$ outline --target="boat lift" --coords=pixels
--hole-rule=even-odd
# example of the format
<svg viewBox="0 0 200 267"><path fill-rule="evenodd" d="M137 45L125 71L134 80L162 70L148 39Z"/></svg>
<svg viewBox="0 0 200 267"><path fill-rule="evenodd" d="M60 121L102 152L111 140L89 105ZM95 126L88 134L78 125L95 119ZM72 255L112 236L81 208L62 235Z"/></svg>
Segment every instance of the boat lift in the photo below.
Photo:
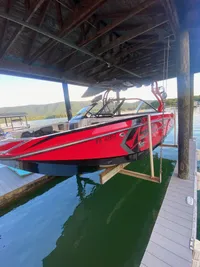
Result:
<svg viewBox="0 0 200 267"><path fill-rule="evenodd" d="M151 171L150 175L145 174L125 169L125 168L129 163L122 164L106 167L108 166L100 166L102 167L100 168L104 170L100 173L100 184L104 184L114 176L115 174L120 173L128 176L137 178L157 183L161 183L162 181L162 148L165 147L176 148L178 147L177 142L176 118L176 113L174 109L174 144L165 144L161 143L160 148L161 146L160 165L160 176L158 177L155 176L154 167L153 149L152 144L152 137L151 118L151 114L147 115L148 132L149 144L150 166ZM161 92L161 88L158 87L158 83L156 82L152 84L152 93L154 94L160 105L159 104L158 110L163 113L163 119L164 117L164 100L163 100L166 96L163 99L163 94L165 94L164 89Z"/></svg>
<svg viewBox="0 0 200 267"><path fill-rule="evenodd" d="M100 184L104 184L108 181L115 175L118 173L137 178L157 183L161 183L162 181L162 170L160 170L160 177L155 176L154 167L153 149L152 144L152 140L151 121L151 115L147 115L148 123L148 129L149 145L150 165L150 175L149 175L142 173L137 172L130 170L125 169L125 168L129 163L121 164L107 167L105 166L101 166L102 171L103 170L100 174ZM176 148L178 147L177 143L176 132L176 114L174 111L174 144L161 144L161 147L165 147Z"/></svg>

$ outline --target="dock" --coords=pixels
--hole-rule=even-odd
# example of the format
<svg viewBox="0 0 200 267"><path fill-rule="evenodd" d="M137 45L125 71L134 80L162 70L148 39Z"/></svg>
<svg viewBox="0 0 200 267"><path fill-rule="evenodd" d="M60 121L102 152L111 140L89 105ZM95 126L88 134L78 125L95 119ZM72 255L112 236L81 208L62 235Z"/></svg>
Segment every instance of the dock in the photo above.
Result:
<svg viewBox="0 0 200 267"><path fill-rule="evenodd" d="M178 178L178 163L176 166L172 176L164 199L155 224L148 244L141 263L140 267L170 267L168 266L177 267L183 267L200 266L198 261L193 256L195 253L195 244L199 242L196 241L197 203L197 161L196 144L195 140L190 140L189 159L190 162L189 167L189 176L187 180Z"/></svg>
<svg viewBox="0 0 200 267"><path fill-rule="evenodd" d="M58 82L62 83L66 113L69 122L72 116L72 112L69 88L68 84L76 85L73 89L76 95L78 85L88 87L83 96L88 97L94 96L111 89L115 92L119 101L120 92L134 87L141 88L153 84L158 81L164 85L168 79L177 78L178 137L178 161L167 190L150 238L141 262L141 267L200 267L200 242L196 240L197 216L197 188L200 188L200 176L197 172L197 162L196 143L193 137L194 85L194 74L200 73L200 44L199 31L200 27L199 18L199 1L177 0L110 1L104 0L92 0L66 1L18 1L2 1L0 16L1 41L0 50L0 74ZM0 171L0 208L53 178L45 175L34 174L21 178L10 169L2 167ZM154 176L153 165L151 161L151 175L141 174L124 169L125 165L105 170L100 179L101 184L106 182L119 172L137 178L159 183L162 181ZM63 130L65 126L61 125L58 130ZM141 139L140 146L144 145Z"/></svg>
<svg viewBox="0 0 200 267"><path fill-rule="evenodd" d="M23 177L22 177L12 170L7 167L8 166L0 165L0 208L7 206L12 202L17 200L24 196L28 193L36 189L40 186L47 182L48 182L54 178L43 174L41 174L31 173Z"/></svg>

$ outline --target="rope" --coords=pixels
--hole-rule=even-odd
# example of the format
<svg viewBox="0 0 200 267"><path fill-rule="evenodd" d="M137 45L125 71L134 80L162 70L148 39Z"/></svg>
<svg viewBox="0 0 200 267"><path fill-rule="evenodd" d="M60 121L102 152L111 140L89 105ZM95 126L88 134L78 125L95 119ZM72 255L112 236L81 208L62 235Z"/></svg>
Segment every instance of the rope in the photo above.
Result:
<svg viewBox="0 0 200 267"><path fill-rule="evenodd" d="M167 91L167 88L168 71L169 61L169 56L170 44L170 40L168 36L168 40L166 52L165 49L165 44L164 47L164 56L163 73L163 88L166 88ZM162 146L164 139L164 123L165 105L165 101L163 100L162 99L163 103L162 121L162 136L160 150L160 182L162 182L162 175L163 171L162 167L163 157L163 146ZM166 86L164 87L164 81L166 81Z"/></svg>

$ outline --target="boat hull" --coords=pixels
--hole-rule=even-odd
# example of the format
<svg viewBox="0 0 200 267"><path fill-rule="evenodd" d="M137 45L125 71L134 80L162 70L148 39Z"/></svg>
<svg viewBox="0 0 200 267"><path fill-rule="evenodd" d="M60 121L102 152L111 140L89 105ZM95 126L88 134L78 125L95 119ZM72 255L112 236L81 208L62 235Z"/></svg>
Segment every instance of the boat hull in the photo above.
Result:
<svg viewBox="0 0 200 267"><path fill-rule="evenodd" d="M1 142L0 147L0 159L3 163L27 170L35 172L45 173L50 174L47 169L57 169L58 175L58 168L62 168L71 166L76 169L82 166L92 166L118 164L137 160L144 156L149 150L149 139L147 119L147 114L140 116L135 116L117 121L94 125L89 127L74 130L30 139L17 139L17 140ZM166 113L163 118L161 113L151 114L152 138L152 143L154 148L160 144L173 127L174 121L174 115L170 113Z"/></svg>

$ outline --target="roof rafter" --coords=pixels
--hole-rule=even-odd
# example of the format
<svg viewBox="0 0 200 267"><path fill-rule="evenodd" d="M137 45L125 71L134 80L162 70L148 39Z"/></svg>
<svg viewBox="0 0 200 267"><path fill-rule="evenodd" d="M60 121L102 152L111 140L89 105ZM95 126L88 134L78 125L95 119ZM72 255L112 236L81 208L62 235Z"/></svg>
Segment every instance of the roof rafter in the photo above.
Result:
<svg viewBox="0 0 200 267"><path fill-rule="evenodd" d="M155 0L146 0L146 1L136 8L133 9L126 13L121 15L120 17L116 19L110 24L109 24L103 28L98 31L97 32L97 33L86 40L82 41L79 45L79 47L83 47L88 44L94 41L98 38L110 31L125 21L131 18L135 15L139 13L155 3L157 1ZM76 51L72 51L70 52L61 58L53 62L52 63L52 64L56 64L64 60L75 53L76 53Z"/></svg>
<svg viewBox="0 0 200 267"><path fill-rule="evenodd" d="M137 67L138 63L143 62L147 60L152 60L150 59L154 60L152 59L156 60L154 59L156 58L151 56L156 56L154 55L162 52L162 53L164 57L164 50L167 48L163 46L163 47L159 49L153 50L153 52L146 54L145 54L142 56L137 58L133 58L125 62L120 64L118 62L119 66L123 67L121 66L128 68L128 69L132 66L129 64L133 64L134 62L134 67ZM170 53L173 49L171 46L170 51ZM116 70L112 68L115 73L116 71ZM90 76L92 75L88 76L88 77L92 77Z"/></svg>
<svg viewBox="0 0 200 267"><path fill-rule="evenodd" d="M71 15L67 17L62 30L58 33L58 37L62 37L68 34L77 27L90 17L98 8L106 2L106 0L84 0L81 4L81 6L77 5ZM38 49L33 55L29 61L28 64L32 64L36 59L42 55L48 50L53 48L57 43L57 42L53 40L49 40Z"/></svg>
<svg viewBox="0 0 200 267"><path fill-rule="evenodd" d="M129 10L125 10L123 11L115 12L100 14L102 15L98 15L98 18L103 20L106 19L116 19L129 12ZM159 11L156 7L156 10L151 10L150 13L146 14L147 13L143 13L139 15L137 15L137 18L144 18L153 17L159 14L160 10Z"/></svg>
<svg viewBox="0 0 200 267"><path fill-rule="evenodd" d="M61 30L63 27L63 20L61 6L60 2L55 1L57 2L55 2L56 10L56 11L58 23L60 27Z"/></svg>
<svg viewBox="0 0 200 267"><path fill-rule="evenodd" d="M23 21L20 20L3 12L0 12L0 17L5 18L9 20L22 26L37 32L40 33L49 38L56 41L69 47L77 50L84 54L85 54L93 58L106 63L106 64L110 64L109 62L105 61L106 60L99 56L98 56L87 50L83 48L80 48L74 44L71 43L67 41L41 29L40 28ZM140 78L138 75L126 69L115 64L112 64L115 68L120 69L120 70L132 75L133 76ZM65 73L63 73L63 76L65 76Z"/></svg>
<svg viewBox="0 0 200 267"><path fill-rule="evenodd" d="M37 22L38 27L41 27L43 23L47 12L52 0L49 0L48 3L43 3L43 7L41 11L41 15L38 20L38 24ZM37 38L38 34L37 32L33 32L32 37L28 46L28 48L25 55L24 62L26 62L27 61L29 57L33 46Z"/></svg>
<svg viewBox="0 0 200 267"><path fill-rule="evenodd" d="M164 21L163 18L160 18L155 20L155 23L151 23L147 25L143 25L130 32L127 33L120 37L116 40L106 46L105 46L101 48L97 51L97 54L101 54L106 52L115 47L120 45L121 44L139 36L149 31L166 23L167 22L166 18Z"/></svg>
<svg viewBox="0 0 200 267"><path fill-rule="evenodd" d="M2 32L0 42L0 47L1 49L4 43L4 41L6 34L9 23L10 22L6 19L5 19ZM13 2L12 0L8 0L7 2L6 9L6 13L9 14L10 12L11 7L13 3Z"/></svg>
<svg viewBox="0 0 200 267"><path fill-rule="evenodd" d="M127 33L124 35L118 38L114 41L105 46L104 46L96 51L95 50L95 54L100 55L101 55L106 52L117 46L118 46L126 42L143 34L161 25L166 23L167 21L165 18L163 21L163 18L158 18L160 19L156 19L154 25L153 23L145 25L138 27L132 31ZM84 60L81 62L73 66L69 65L70 70L72 70L92 60L91 58ZM68 71L67 69L66 72Z"/></svg>
<svg viewBox="0 0 200 267"><path fill-rule="evenodd" d="M153 72L159 71L162 66L163 68L164 63L165 65L164 61L162 62L161 62L155 65L145 69L144 70L143 68L144 72L140 72L141 77L142 76L145 76L151 73L151 72L155 73ZM174 62L170 61L169 62L168 68L169 66L169 68L176 65Z"/></svg>
<svg viewBox="0 0 200 267"><path fill-rule="evenodd" d="M24 0L26 9L27 10L29 11L31 9L31 5L30 0Z"/></svg>
<svg viewBox="0 0 200 267"><path fill-rule="evenodd" d="M125 62L120 64L118 62L118 66L124 67L133 71L137 70L137 68L146 65L143 62L141 66L141 62L150 61L150 63L152 58L152 63L155 58L156 58L156 61L159 61L163 59L164 57L164 50L167 48L163 46L163 47L159 49L153 50L153 52L145 54L144 55L139 57L135 57ZM108 68L104 68L106 67L102 64L100 65L104 67L97 71L92 73L89 73L89 75L87 75L88 78L93 77L97 78L100 75L105 72L105 75L102 76L109 75L117 75L115 74L119 71L118 70L113 68L114 67ZM171 46L170 54L173 49ZM134 62L134 70L132 67ZM156 54L160 54L159 55L155 57Z"/></svg>
<svg viewBox="0 0 200 267"><path fill-rule="evenodd" d="M16 30L11 38L10 42L4 47L0 53L0 60L11 47L17 39L24 29L24 26L20 26L22 27L18 30L17 28ZM33 9L30 13L25 20L25 22L29 22L33 16L34 14L46 0L38 0Z"/></svg>
<svg viewBox="0 0 200 267"><path fill-rule="evenodd" d="M132 46L128 48L124 51L119 53L114 56L115 60L114 61L117 65L117 61L124 57L129 56L129 55L134 53L138 51L146 48L155 43L160 42L165 43L167 39L168 38L172 36L170 34L169 36L165 36L163 40L159 40L161 39L157 37L154 37L150 39L148 39L148 41L143 44L142 43L136 46ZM90 67L83 71L84 73L87 72L88 72L97 68L103 67L106 64L102 63L98 63L98 65L92 67L92 68ZM130 62L126 62L121 64L119 65L122 66L129 63ZM131 63L134 59L131 61L130 61Z"/></svg>
<svg viewBox="0 0 200 267"><path fill-rule="evenodd" d="M174 35L175 37L176 35L176 33L179 27L179 22L178 17L174 3L174 0L160 0L160 1L164 8L169 19L169 23L171 27L172 31Z"/></svg>

